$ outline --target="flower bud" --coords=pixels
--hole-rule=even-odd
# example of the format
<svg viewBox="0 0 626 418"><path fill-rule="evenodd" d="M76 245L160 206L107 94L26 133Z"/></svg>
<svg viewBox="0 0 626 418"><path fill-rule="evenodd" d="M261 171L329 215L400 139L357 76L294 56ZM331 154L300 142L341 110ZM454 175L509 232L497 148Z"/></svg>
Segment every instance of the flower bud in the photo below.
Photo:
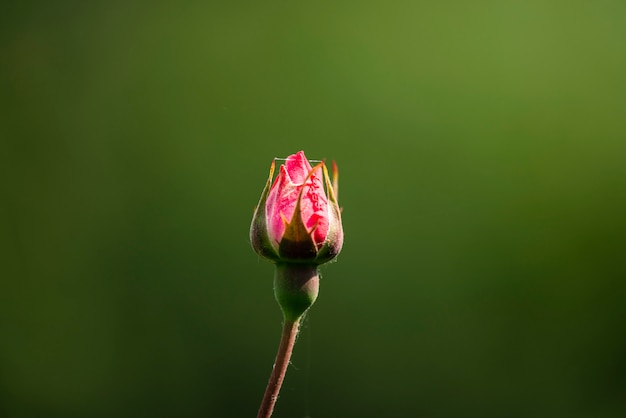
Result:
<svg viewBox="0 0 626 418"><path fill-rule="evenodd" d="M252 246L258 254L276 263L303 263L317 265L325 263L335 258L342 248L343 242L343 234L340 209L337 200L337 168L333 165L334 185L331 183L327 168L323 162L312 168L302 150L298 154L290 155L280 167L278 175L272 184L275 162L271 164L269 177L253 217L250 232Z"/></svg>

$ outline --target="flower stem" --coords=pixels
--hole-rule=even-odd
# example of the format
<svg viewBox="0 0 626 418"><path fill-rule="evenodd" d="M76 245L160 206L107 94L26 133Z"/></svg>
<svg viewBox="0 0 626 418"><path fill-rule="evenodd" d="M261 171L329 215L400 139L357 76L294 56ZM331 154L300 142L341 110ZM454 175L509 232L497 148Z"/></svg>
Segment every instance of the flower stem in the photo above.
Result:
<svg viewBox="0 0 626 418"><path fill-rule="evenodd" d="M275 362L258 414L256 418L270 418L289 364L301 320L305 313L313 304L317 297L319 289L319 273L316 265L300 264L277 264L274 279L274 294L283 314L283 330Z"/></svg>
<svg viewBox="0 0 626 418"><path fill-rule="evenodd" d="M283 381L285 376L297 335L299 326L300 318L293 320L285 319L283 326L282 334L274 366L266 388L264 396L258 412L257 418L267 418L271 417Z"/></svg>

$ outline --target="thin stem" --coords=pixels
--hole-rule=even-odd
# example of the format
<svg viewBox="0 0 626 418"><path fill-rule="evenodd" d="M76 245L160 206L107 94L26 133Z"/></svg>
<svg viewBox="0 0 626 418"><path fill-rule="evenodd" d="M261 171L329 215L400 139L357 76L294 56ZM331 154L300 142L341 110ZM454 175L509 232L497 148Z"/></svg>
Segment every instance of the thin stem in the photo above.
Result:
<svg viewBox="0 0 626 418"><path fill-rule="evenodd" d="M274 366L266 388L264 396L258 412L257 418L270 418L272 414L283 381L285 376L297 335L299 326L299 318L295 320L285 320L283 327L282 334Z"/></svg>

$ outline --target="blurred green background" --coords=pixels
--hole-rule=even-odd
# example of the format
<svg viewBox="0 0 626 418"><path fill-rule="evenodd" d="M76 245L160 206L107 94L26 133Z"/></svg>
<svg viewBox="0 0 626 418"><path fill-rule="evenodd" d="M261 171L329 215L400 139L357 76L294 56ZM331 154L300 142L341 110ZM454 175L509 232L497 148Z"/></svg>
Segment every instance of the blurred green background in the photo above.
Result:
<svg viewBox="0 0 626 418"><path fill-rule="evenodd" d="M272 265L256 257L248 243L248 227L273 157L284 157L303 148L309 158L338 161L346 241L338 262L323 268L320 296L303 328L274 417L623 417L626 410L626 2L620 1L389 1L313 2L156 2L100 1L8 2L0 14L1 261L0 298L0 417L254 417L273 363L282 319L272 292Z"/></svg>

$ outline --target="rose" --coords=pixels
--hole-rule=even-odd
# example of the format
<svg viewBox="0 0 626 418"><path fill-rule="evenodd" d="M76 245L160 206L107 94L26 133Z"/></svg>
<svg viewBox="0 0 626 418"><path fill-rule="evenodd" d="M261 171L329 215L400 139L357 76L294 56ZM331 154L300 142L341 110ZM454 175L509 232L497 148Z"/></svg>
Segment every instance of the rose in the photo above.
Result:
<svg viewBox="0 0 626 418"><path fill-rule="evenodd" d="M275 161L271 164L269 177L253 216L250 232L251 243L257 253L276 263L274 282L274 295L283 313L283 333L272 372L257 417L269 418L272 414L289 362L301 320L317 298L319 290L319 275L318 266L335 258L342 248L343 236L341 213L337 201L337 168L333 163L333 184L323 161L312 168L302 151L289 156L280 168L276 178L272 183Z"/></svg>
<svg viewBox="0 0 626 418"><path fill-rule="evenodd" d="M272 185L272 180L275 164L270 166L270 175L254 215L250 231L251 244L257 253L277 263L307 263L317 265L330 261L340 252L343 242L343 234L341 216L336 197L337 177L336 165L334 171L335 185L331 184L327 169L323 161L312 168L302 150L298 154L290 155L280 167L278 175Z"/></svg>

